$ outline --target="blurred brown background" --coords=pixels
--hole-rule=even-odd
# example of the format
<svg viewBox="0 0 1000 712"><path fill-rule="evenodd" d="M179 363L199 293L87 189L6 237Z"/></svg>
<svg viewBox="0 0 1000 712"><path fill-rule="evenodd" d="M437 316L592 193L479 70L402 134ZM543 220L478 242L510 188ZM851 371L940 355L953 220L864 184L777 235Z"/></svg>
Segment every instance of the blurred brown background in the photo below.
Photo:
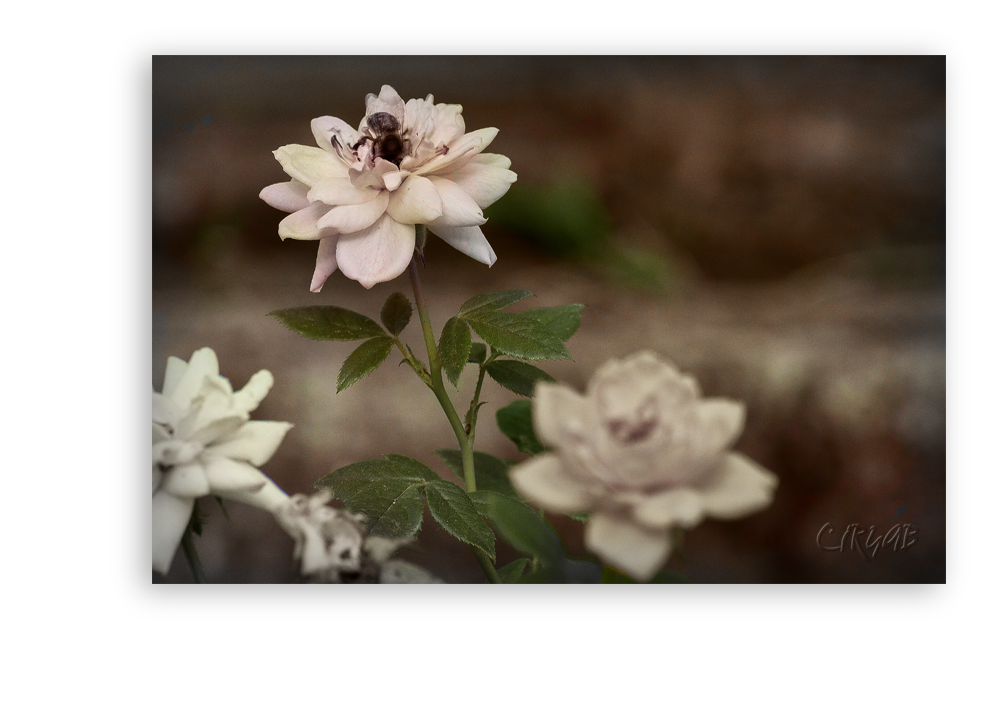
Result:
<svg viewBox="0 0 1000 712"><path fill-rule="evenodd" d="M336 273L317 296L308 292L317 245L278 239L279 213L256 198L262 187L286 179L270 151L289 143L313 144L309 119L333 114L356 126L364 114L364 95L390 83L405 99L433 93L436 101L462 104L468 130L495 125L501 133L488 150L510 156L519 181L488 213L485 231L499 258L490 270L429 237L424 284L436 330L471 294L522 287L537 294L525 306L586 303L581 329L568 345L575 360L540 364L556 378L580 388L605 359L652 347L698 377L707 395L740 398L748 404L748 426L737 446L781 477L775 504L760 514L734 523L708 521L690 532L671 566L699 582L944 582L945 569L945 59L936 57L157 57L153 58L153 388L160 390L167 355L187 358L200 346L216 349L223 373L238 389L257 369L271 369L277 383L254 417L296 423L264 471L289 492L310 491L312 482L336 467L391 451L410 455L447 474L431 451L456 445L430 391L394 362L338 395L335 373L354 345L305 341L265 315L275 308L334 303L375 317L386 295L410 289L405 276L367 291ZM219 582L295 581L290 541L266 513L230 504L231 525L208 500L205 533L197 542L209 580ZM815 535L829 521L840 535L851 522L883 532L900 522L919 529L918 543L904 552L882 551L869 563L856 552L820 551ZM426 515L418 546L404 555L451 583L480 581L483 577L471 554ZM493 411L517 397L488 382L477 448L511 459L523 458L496 428ZM580 523L557 518L570 555L584 557ZM153 581L191 581L180 553L169 575ZM463 413L474 384L468 371L454 400ZM402 333L418 354L424 352L418 324ZM516 557L501 544L499 564Z"/></svg>

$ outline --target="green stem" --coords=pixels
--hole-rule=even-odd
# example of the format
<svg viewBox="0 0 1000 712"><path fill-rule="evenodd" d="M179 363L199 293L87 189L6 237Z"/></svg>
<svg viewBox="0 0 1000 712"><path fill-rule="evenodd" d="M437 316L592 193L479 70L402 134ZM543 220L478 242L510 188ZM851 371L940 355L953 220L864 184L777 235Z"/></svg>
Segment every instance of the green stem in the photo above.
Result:
<svg viewBox="0 0 1000 712"><path fill-rule="evenodd" d="M462 453L463 471L467 494L476 491L476 485L473 444L474 438L474 429L467 432L445 389L442 373L442 365L421 286L416 261L411 259L408 270L427 351L431 381L430 386L443 410L454 432ZM469 545L490 583L500 583L499 576L487 555L476 547Z"/></svg>
<svg viewBox="0 0 1000 712"><path fill-rule="evenodd" d="M196 583L208 583L194 545L191 528L189 526L183 534L181 542L183 550L187 559Z"/></svg>

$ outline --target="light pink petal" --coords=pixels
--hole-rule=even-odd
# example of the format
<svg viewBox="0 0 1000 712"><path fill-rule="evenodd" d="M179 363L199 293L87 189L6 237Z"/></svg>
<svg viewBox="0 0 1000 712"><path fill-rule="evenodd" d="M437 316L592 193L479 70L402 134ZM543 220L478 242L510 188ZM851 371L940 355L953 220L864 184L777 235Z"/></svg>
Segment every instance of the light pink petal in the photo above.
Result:
<svg viewBox="0 0 1000 712"><path fill-rule="evenodd" d="M352 147L356 145L362 138L361 134L341 119L334 117L325 116L314 119L311 124L314 136L319 146L325 149L328 142L332 147L332 151L338 154L345 162L349 163L353 161L353 156L349 155Z"/></svg>
<svg viewBox="0 0 1000 712"><path fill-rule="evenodd" d="M310 292L319 293L328 277L336 271L337 267L336 253L338 236L332 236L320 240L315 270L310 287Z"/></svg>
<svg viewBox="0 0 1000 712"><path fill-rule="evenodd" d="M778 477L741 453L729 453L724 458L718 469L700 490L704 511L710 516L723 519L732 519L746 516L767 508L774 499L774 491L778 484Z"/></svg>
<svg viewBox="0 0 1000 712"><path fill-rule="evenodd" d="M453 181L432 175L429 179L440 196L443 206L443 214L430 224L448 227L459 227L476 226L484 224L486 220L479 205Z"/></svg>
<svg viewBox="0 0 1000 712"><path fill-rule="evenodd" d="M167 358L167 363L163 385L161 392L164 396L171 397L177 385L187 368L187 363L178 357L172 356Z"/></svg>
<svg viewBox="0 0 1000 712"><path fill-rule="evenodd" d="M307 197L308 186L296 180L274 184L263 189L259 197L272 207L287 212L295 212L308 207L310 201Z"/></svg>
<svg viewBox="0 0 1000 712"><path fill-rule="evenodd" d="M477 157L457 170L447 173L446 177L454 182L477 203L480 208L485 208L492 204L506 193L517 177L515 173L502 167L479 162Z"/></svg>
<svg viewBox="0 0 1000 712"><path fill-rule="evenodd" d="M344 177L347 173L347 166L335 155L320 148L293 144L274 150L274 155L288 175L310 187L323 179L335 177Z"/></svg>
<svg viewBox="0 0 1000 712"><path fill-rule="evenodd" d="M542 443L551 447L561 447L566 441L567 437L575 438L589 434L592 417L592 404L573 389L562 384L538 382L535 388L532 416L535 433Z"/></svg>
<svg viewBox="0 0 1000 712"><path fill-rule="evenodd" d="M556 455L549 453L543 453L513 467L509 472L510 480L515 489L530 502L542 508L569 514L586 511L595 503L595 495L589 487L567 475Z"/></svg>
<svg viewBox="0 0 1000 712"><path fill-rule="evenodd" d="M258 469L244 462L239 462L223 457L217 457L206 454L203 458L205 472L211 489L211 493L220 496L228 496L231 492L248 491L256 491L263 487L267 479Z"/></svg>
<svg viewBox="0 0 1000 712"><path fill-rule="evenodd" d="M427 224L441 217L443 213L442 199L432 182L426 178L414 175L409 177L398 190L393 193L387 208L388 214L396 221L403 224Z"/></svg>
<svg viewBox="0 0 1000 712"><path fill-rule="evenodd" d="M714 454L727 450L737 441L744 428L746 413L745 405L737 401L720 398L710 398L697 403L696 407L702 430L700 444L704 452Z"/></svg>
<svg viewBox="0 0 1000 712"><path fill-rule="evenodd" d="M671 549L668 532L647 529L639 526L625 518L614 516L598 511L591 516L585 527L584 538L586 548L595 554L605 563L624 572L637 581L648 581L665 565L669 557Z"/></svg>
<svg viewBox="0 0 1000 712"><path fill-rule="evenodd" d="M385 212L391 196L386 190L376 194L374 198L367 202L354 205L344 205L331 208L317 223L318 227L333 230L343 236L365 230L374 224Z"/></svg>
<svg viewBox="0 0 1000 712"><path fill-rule="evenodd" d="M462 113L462 106L455 104L438 104L433 107L433 123L434 129L429 138L430 142L436 146L451 145L464 135L466 126Z"/></svg>
<svg viewBox="0 0 1000 712"><path fill-rule="evenodd" d="M256 467L260 467L270 459L293 424L284 422L252 420L246 423L235 432L213 443L206 450L207 454L222 456L235 460L245 461Z"/></svg>
<svg viewBox="0 0 1000 712"><path fill-rule="evenodd" d="M400 129L402 129L405 116L405 104L397 92L390 85L383 85L378 96L370 92L366 97L366 118L371 116L376 113L383 112L388 113L393 116L398 120Z"/></svg>
<svg viewBox="0 0 1000 712"><path fill-rule="evenodd" d="M161 490L152 496L152 569L165 576L169 571L175 552L190 519L195 499L175 497Z"/></svg>
<svg viewBox="0 0 1000 712"><path fill-rule="evenodd" d="M394 191L397 190L406 177L410 175L409 171L403 170L399 170L395 171L387 171L382 174L381 178L386 189L390 191Z"/></svg>
<svg viewBox="0 0 1000 712"><path fill-rule="evenodd" d="M349 170L349 179L358 189L369 188L380 190L390 184L398 185L402 178L398 179L391 174L400 172L399 167L383 158L375 158L371 168L366 165L367 159L361 162L361 168L353 167Z"/></svg>
<svg viewBox="0 0 1000 712"><path fill-rule="evenodd" d="M321 181L308 190L308 202L321 202L331 206L360 204L373 200L378 195L378 190L373 188L356 188L349 179L345 178L332 178Z"/></svg>
<svg viewBox="0 0 1000 712"><path fill-rule="evenodd" d="M476 226L464 227L448 227L436 225L429 225L428 229L456 249L478 261L490 266L496 262L496 255L484 235L480 227Z"/></svg>
<svg viewBox="0 0 1000 712"><path fill-rule="evenodd" d="M413 172L423 175L442 172L450 168L454 170L466 164L479 154L491 143L498 133L498 128L484 128L464 135L448 145L448 152L432 159Z"/></svg>
<svg viewBox="0 0 1000 712"><path fill-rule="evenodd" d="M412 258L415 242L415 229L413 225L405 225L397 222L386 214L368 228L353 234L341 236L337 244L337 263L344 275L362 284L368 290L377 283L388 281L402 274Z"/></svg>
<svg viewBox="0 0 1000 712"><path fill-rule="evenodd" d="M216 355L212 349L205 347L194 352L182 376L178 379L169 396L182 412L189 407L192 399L201 389L206 376L219 376L219 367Z"/></svg>
<svg viewBox="0 0 1000 712"><path fill-rule="evenodd" d="M331 208L327 205L318 202L287 216L279 223L278 234L281 239L317 240L335 233L332 229L323 230L316 224Z"/></svg>

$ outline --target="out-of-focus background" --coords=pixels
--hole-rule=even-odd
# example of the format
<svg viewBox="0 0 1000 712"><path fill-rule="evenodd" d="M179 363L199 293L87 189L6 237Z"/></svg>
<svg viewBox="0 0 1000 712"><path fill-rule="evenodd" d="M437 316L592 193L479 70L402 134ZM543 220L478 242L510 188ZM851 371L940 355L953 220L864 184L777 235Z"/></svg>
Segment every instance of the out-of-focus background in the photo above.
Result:
<svg viewBox="0 0 1000 712"><path fill-rule="evenodd" d="M331 114L356 126L364 115L364 95L390 83L405 99L433 94L437 102L462 104L468 131L493 125L501 130L488 151L507 155L519 177L508 194L487 211L486 234L499 258L490 270L429 236L423 280L436 330L471 294L522 287L536 294L525 306L584 303L582 327L568 345L575 360L539 364L558 379L581 389L602 362L650 347L697 376L706 395L742 399L748 406L747 428L736 447L779 475L781 483L771 509L737 522L707 521L689 532L670 566L698 582L944 582L945 576L945 66L944 57L155 57L153 61L153 389L160 390L166 360L210 345L219 356L222 373L238 388L258 369L270 369L277 383L253 417L296 424L264 471L288 492L309 492L314 481L336 467L391 451L410 455L450 477L432 450L454 446L453 434L427 388L394 362L338 395L335 384L339 365L356 344L307 341L265 314L284 307L334 303L375 317L389 293L410 290L405 276L367 291L337 272L317 296L308 291L317 244L279 240L280 213L258 199L261 188L287 179L270 152L288 143L313 144L309 120ZM230 503L231 523L206 499L204 535L196 541L209 580L216 582L296 581L291 542L266 513ZM483 580L472 554L427 516L417 545L403 555L452 583ZM869 562L856 551L821 551L816 535L827 522L836 529L823 543L836 543L851 523L883 533L898 523L918 529L918 542L905 551L882 550ZM476 448L515 460L524 458L496 429L493 411L518 397L487 381ZM553 516L571 556L584 557L581 523ZM182 582L193 580L180 553L169 575L153 581ZM475 383L467 371L454 399L462 411ZM420 355L424 348L414 322L402 334ZM498 564L517 557L498 541Z"/></svg>

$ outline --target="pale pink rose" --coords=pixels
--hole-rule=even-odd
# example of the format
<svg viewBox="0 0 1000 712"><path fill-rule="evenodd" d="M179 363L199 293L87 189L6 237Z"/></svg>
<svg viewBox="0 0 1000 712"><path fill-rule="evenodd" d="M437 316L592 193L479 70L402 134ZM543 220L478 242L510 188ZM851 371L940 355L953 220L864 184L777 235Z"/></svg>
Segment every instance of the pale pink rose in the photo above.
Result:
<svg viewBox="0 0 1000 712"><path fill-rule="evenodd" d="M319 148L292 144L279 148L274 154L292 180L266 187L259 196L271 206L292 213L279 223L279 237L319 241L317 263L310 289L318 293L329 276L338 269L367 288L399 276L407 267L415 247L415 225L421 224L466 255L491 266L497 258L479 227L486 221L481 211L505 194L517 176L509 170L510 162L505 156L481 153L499 132L493 127L466 133L460 105L433 104L433 96L404 102L392 87L384 85L379 95L366 96L366 114L357 131L340 119L328 116L313 119L312 130Z"/></svg>
<svg viewBox="0 0 1000 712"><path fill-rule="evenodd" d="M718 398L702 399L697 382L657 355L645 350L622 360L610 360L595 373L584 396L561 384L537 383L532 419L539 440L553 449L515 467L509 472L514 487L528 500L547 510L565 513L593 512L585 527L585 546L605 562L637 580L650 580L666 563L671 551L670 530L675 527L691 528L707 516L728 520L745 516L770 506L778 478L742 454L728 451L744 429L745 407L739 402Z"/></svg>
<svg viewBox="0 0 1000 712"><path fill-rule="evenodd" d="M217 356L211 348L202 348L195 352L188 363L174 356L168 359L162 394L153 392L152 436L152 569L164 574L168 572L177 547L188 524L196 498L211 494L261 508L271 512L288 500L288 496L258 469L273 455L292 424L275 421L251 421L249 415L267 394L273 383L273 376L265 369L256 373L241 391L234 392L228 380L220 376Z"/></svg>

